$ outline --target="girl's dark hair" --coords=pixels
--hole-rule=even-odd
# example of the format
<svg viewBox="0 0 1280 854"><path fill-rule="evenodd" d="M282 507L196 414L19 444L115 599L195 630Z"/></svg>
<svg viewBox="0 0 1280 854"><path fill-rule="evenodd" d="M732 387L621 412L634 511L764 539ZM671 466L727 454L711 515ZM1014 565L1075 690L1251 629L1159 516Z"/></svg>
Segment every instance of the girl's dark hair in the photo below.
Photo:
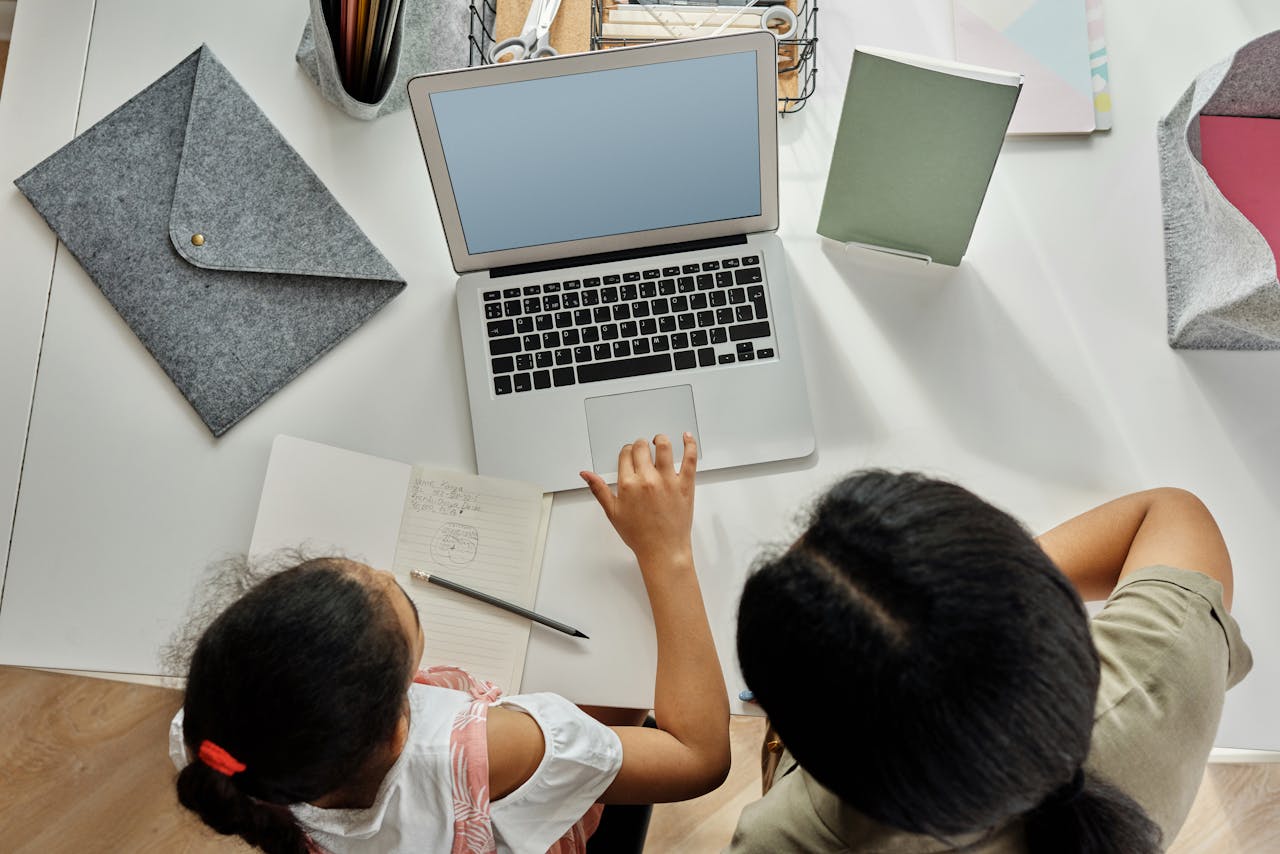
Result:
<svg viewBox="0 0 1280 854"><path fill-rule="evenodd" d="M1021 817L1032 854L1079 852L1142 854L1159 851L1159 829L1129 796L1082 769L1090 744L1100 667L1082 602L1073 588L1020 523L959 486L918 475L869 470L838 483L819 501L807 530L790 550L763 562L747 580L739 608L737 643L741 669L748 685L803 769L853 808L887 825L944 839L1001 827Z"/></svg>
<svg viewBox="0 0 1280 854"><path fill-rule="evenodd" d="M350 782L377 751L391 740L405 707L411 652L385 594L364 585L343 560L321 557L267 578L224 611L201 636L191 661L184 704L184 738L193 760L177 775L178 800L220 834L237 835L271 854L304 854L308 841L287 806L316 799ZM230 778L195 758L204 740L211 741L247 767Z"/></svg>

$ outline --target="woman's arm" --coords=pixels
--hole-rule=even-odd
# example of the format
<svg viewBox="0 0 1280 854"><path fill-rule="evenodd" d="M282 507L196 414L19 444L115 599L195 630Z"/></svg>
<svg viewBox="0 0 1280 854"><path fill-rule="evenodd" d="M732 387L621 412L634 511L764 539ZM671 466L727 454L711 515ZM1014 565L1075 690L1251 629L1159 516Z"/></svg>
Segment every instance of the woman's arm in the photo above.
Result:
<svg viewBox="0 0 1280 854"><path fill-rule="evenodd" d="M1230 607L1232 592L1232 566L1226 546L1213 516L1196 496L1184 490L1166 487L1135 493L1101 505L1059 525L1036 539L1043 549L1073 583L1084 599L1105 599L1124 575L1151 565L1165 565L1202 572L1223 584L1225 604Z"/></svg>
<svg viewBox="0 0 1280 854"><path fill-rule="evenodd" d="M650 443L639 439L620 453L617 495L596 473L581 473L611 523L636 556L651 604L657 637L657 668L654 710L658 728L615 727L624 751L623 766L600 800L607 803L647 803L688 799L714 789L726 778L730 763L727 694L692 558L691 533L697 448L692 436L686 432L680 473L674 471L672 443L664 436L654 438L656 465L650 454Z"/></svg>

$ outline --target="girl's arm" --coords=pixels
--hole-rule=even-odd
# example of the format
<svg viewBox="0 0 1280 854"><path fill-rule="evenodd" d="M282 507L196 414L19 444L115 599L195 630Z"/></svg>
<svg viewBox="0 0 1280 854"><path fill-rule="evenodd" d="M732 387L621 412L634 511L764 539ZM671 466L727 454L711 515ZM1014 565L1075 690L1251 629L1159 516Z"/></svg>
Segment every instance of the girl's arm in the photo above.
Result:
<svg viewBox="0 0 1280 854"><path fill-rule="evenodd" d="M717 787L726 778L730 763L727 694L692 558L691 532L697 448L692 436L686 432L680 473L674 471L672 443L664 436L654 438L656 465L647 441L639 440L621 450L616 496L601 477L588 471L581 473L611 523L636 556L652 608L657 638L657 668L654 711L658 728L615 727L624 749L623 767L600 800L606 803L644 803L674 801L699 796Z"/></svg>
<svg viewBox="0 0 1280 854"><path fill-rule="evenodd" d="M1090 510L1056 527L1036 539L1047 554L1070 579L1084 599L1105 599L1126 574L1148 566L1165 565L1201 572L1219 581L1224 587L1224 602L1230 607L1232 592L1232 567L1227 548L1214 518L1195 495L1176 488L1159 488L1125 496Z"/></svg>

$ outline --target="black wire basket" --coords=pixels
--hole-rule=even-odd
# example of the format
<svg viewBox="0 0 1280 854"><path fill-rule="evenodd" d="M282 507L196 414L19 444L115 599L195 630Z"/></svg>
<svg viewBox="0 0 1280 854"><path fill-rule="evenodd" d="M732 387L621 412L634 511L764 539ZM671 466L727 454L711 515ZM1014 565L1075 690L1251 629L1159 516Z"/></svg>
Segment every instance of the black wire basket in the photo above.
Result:
<svg viewBox="0 0 1280 854"><path fill-rule="evenodd" d="M784 116L799 111L815 90L817 69L817 0L800 0L797 11L797 30L793 37L779 39L779 52L788 58L788 63L779 65L779 113ZM652 39L608 37L602 35L606 0L592 0L590 38L592 51L622 46L652 43ZM795 73L795 95L785 93L783 76ZM725 5L725 11L734 11L743 8L739 5ZM719 5L715 0L702 0L701 5ZM483 3L491 0L476 0Z"/></svg>
<svg viewBox="0 0 1280 854"><path fill-rule="evenodd" d="M496 0L471 0L469 20L469 40L470 46L468 67L490 64L489 52L494 42L494 34L491 30L492 22L496 20Z"/></svg>

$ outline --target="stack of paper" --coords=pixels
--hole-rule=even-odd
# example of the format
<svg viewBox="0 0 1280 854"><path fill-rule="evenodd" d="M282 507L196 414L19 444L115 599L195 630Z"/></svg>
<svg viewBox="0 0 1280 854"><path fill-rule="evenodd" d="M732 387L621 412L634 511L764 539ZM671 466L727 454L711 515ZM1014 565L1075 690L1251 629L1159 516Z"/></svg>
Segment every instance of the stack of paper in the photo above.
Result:
<svg viewBox="0 0 1280 854"><path fill-rule="evenodd" d="M1086 133L1111 127L1111 108L1107 67L1107 56L1100 0L953 0L957 60L964 62L1019 70L1025 77L1024 91L1009 127L1009 134L1043 134Z"/></svg>

